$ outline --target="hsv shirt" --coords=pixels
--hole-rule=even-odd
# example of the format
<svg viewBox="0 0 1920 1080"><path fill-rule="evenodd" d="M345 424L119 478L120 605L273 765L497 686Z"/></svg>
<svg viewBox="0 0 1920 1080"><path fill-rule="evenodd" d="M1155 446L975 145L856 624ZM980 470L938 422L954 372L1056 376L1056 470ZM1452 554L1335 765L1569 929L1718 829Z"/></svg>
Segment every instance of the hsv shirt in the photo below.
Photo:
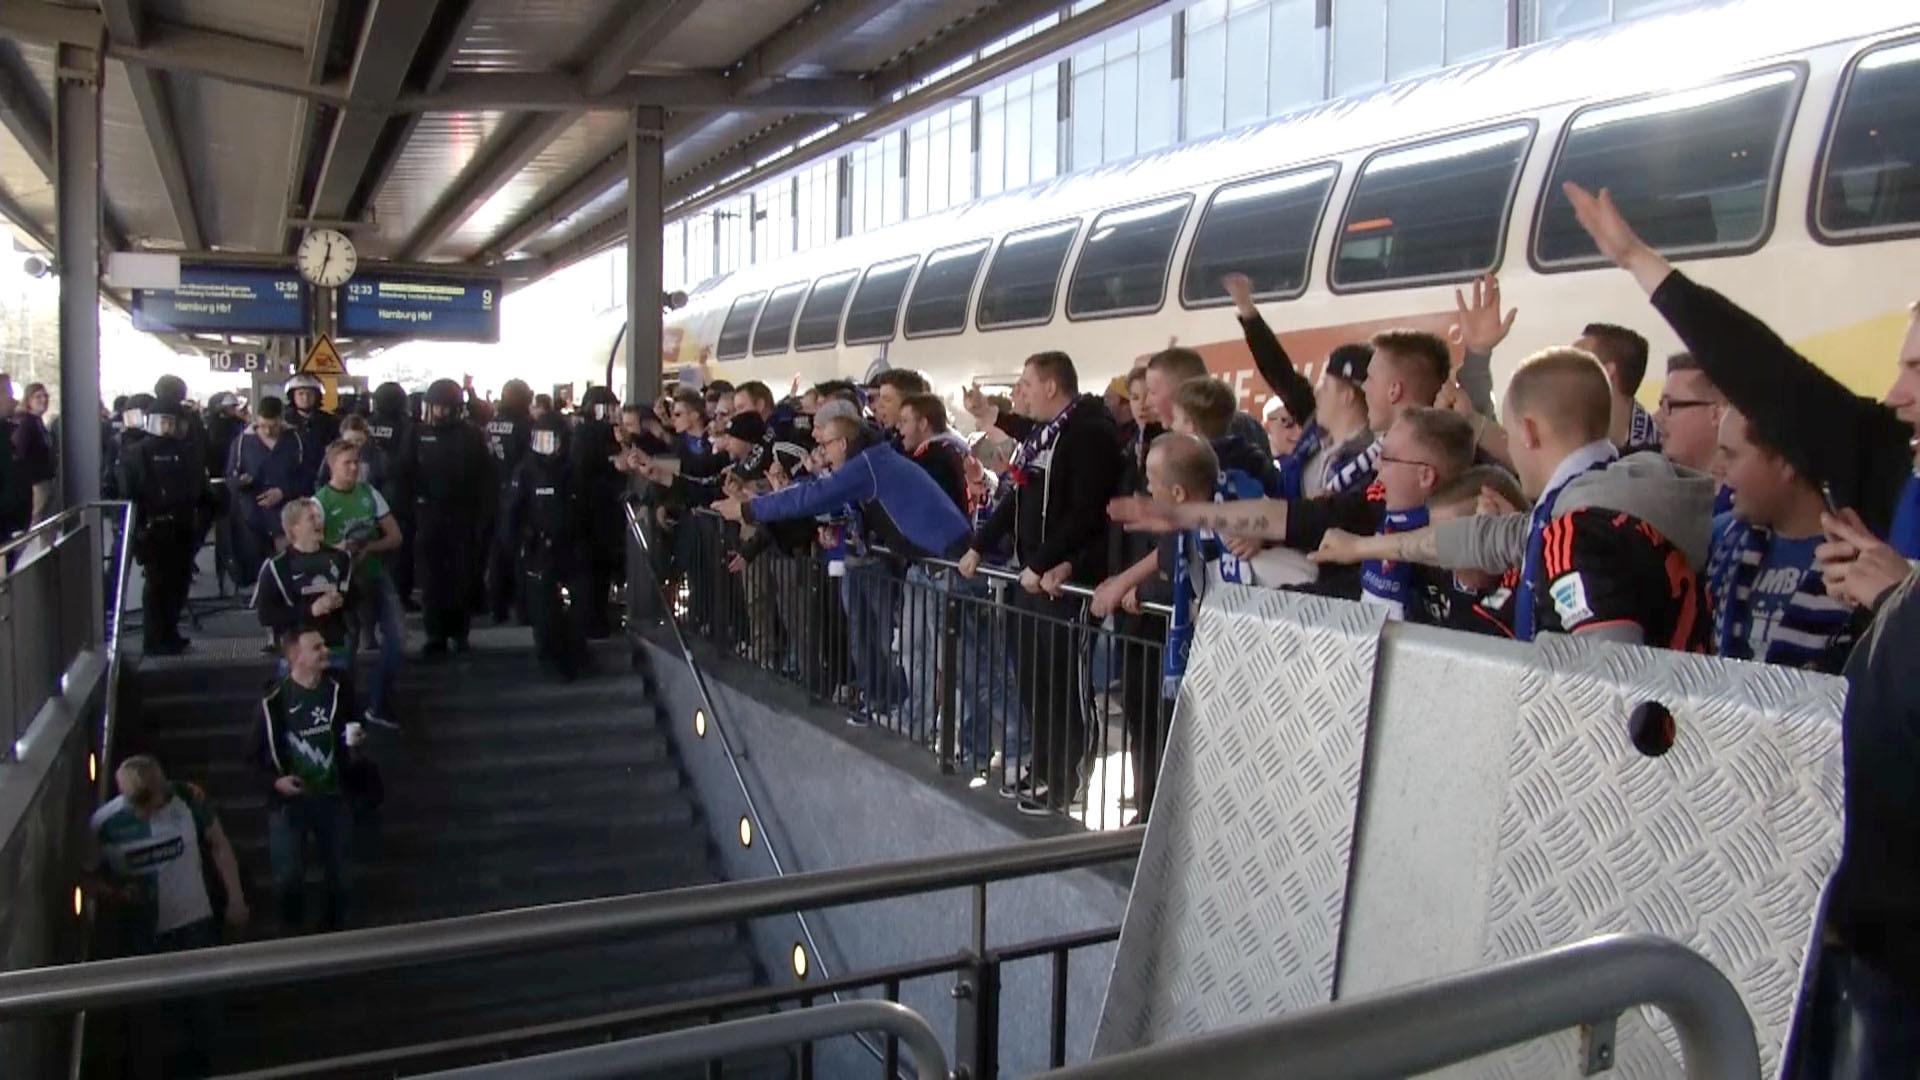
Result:
<svg viewBox="0 0 1920 1080"><path fill-rule="evenodd" d="M169 786L172 797L149 818L139 817L124 797L116 797L93 813L90 825L100 849L100 860L115 882L131 884L137 893L136 901L153 919L152 933L161 934L213 917L202 874L201 837L215 820L203 797L190 785L172 782Z"/></svg>
<svg viewBox="0 0 1920 1080"><path fill-rule="evenodd" d="M1745 658L1766 658L1774 634L1813 561L1814 550L1824 538L1816 536L1799 539L1786 539L1775 535L1770 541L1761 566L1755 577L1744 618L1737 618L1733 633L1746 641Z"/></svg>

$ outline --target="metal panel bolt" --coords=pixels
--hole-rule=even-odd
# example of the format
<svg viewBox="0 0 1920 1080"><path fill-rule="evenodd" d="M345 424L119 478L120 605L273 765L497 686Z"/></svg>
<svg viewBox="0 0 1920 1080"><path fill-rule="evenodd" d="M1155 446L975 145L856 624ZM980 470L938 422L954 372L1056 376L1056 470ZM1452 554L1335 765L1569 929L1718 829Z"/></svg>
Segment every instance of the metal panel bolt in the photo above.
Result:
<svg viewBox="0 0 1920 1080"><path fill-rule="evenodd" d="M964 980L955 984L950 993L953 999L959 1001L971 1000L973 994L973 986Z"/></svg>
<svg viewBox="0 0 1920 1080"><path fill-rule="evenodd" d="M1580 1046L1581 1076L1592 1076L1612 1070L1614 1064L1617 1017L1610 1017L1603 1020L1583 1024L1580 1029L1581 1041Z"/></svg>

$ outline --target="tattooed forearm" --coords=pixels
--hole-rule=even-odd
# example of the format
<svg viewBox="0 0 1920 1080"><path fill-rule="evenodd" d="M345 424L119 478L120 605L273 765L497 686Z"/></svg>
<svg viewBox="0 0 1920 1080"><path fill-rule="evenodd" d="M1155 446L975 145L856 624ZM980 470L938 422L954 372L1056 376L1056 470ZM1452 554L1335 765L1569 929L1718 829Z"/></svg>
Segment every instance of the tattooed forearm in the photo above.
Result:
<svg viewBox="0 0 1920 1080"><path fill-rule="evenodd" d="M1438 565L1439 557L1434 530L1430 526L1409 532L1394 534L1395 558L1399 561L1433 565Z"/></svg>
<svg viewBox="0 0 1920 1080"><path fill-rule="evenodd" d="M1280 540L1285 540L1287 504L1281 500L1249 500L1238 503L1216 504L1189 504L1179 516L1183 526L1206 529L1216 533Z"/></svg>

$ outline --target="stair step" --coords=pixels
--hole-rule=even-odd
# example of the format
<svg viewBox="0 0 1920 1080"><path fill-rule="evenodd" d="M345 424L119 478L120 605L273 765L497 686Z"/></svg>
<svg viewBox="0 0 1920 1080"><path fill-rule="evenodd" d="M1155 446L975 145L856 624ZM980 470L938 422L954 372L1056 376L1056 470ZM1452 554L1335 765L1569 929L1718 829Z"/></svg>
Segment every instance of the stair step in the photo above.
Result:
<svg viewBox="0 0 1920 1080"><path fill-rule="evenodd" d="M594 646L600 673L568 684L542 675L523 632L476 628L474 652L427 665L410 658L392 686L399 733L372 728L365 753L379 765L387 796L374 824L356 826L351 922L356 927L390 925L713 883L720 880L705 821L641 681L627 672L627 644L618 640ZM741 924L718 924L662 935L257 990L221 996L218 1065L230 1071L495 1032L745 990L765 983ZM209 656L131 664L123 691L127 719L122 746L157 753L171 774L205 788L235 848L259 939L277 934L267 837L272 798L252 756L258 733L257 703L272 679L272 661L264 654L224 662ZM770 1080L794 1075L790 1056L776 1052L727 1058L725 1075ZM313 859L305 876L309 918L317 918L324 903L322 867ZM516 1049L527 1054L600 1040L597 1031ZM229 632L250 632L244 616L226 615ZM696 1067L659 1075L693 1080L706 1072Z"/></svg>

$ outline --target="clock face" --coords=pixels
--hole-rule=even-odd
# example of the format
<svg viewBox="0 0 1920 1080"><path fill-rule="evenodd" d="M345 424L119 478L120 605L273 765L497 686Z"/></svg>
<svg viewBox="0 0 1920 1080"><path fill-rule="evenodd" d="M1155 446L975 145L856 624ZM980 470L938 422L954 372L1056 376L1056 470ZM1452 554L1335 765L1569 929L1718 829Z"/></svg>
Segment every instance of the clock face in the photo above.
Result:
<svg viewBox="0 0 1920 1080"><path fill-rule="evenodd" d="M296 253L296 264L303 277L318 287L333 288L344 284L352 277L357 265L357 253L350 239L339 231L328 229L317 229L306 233Z"/></svg>

